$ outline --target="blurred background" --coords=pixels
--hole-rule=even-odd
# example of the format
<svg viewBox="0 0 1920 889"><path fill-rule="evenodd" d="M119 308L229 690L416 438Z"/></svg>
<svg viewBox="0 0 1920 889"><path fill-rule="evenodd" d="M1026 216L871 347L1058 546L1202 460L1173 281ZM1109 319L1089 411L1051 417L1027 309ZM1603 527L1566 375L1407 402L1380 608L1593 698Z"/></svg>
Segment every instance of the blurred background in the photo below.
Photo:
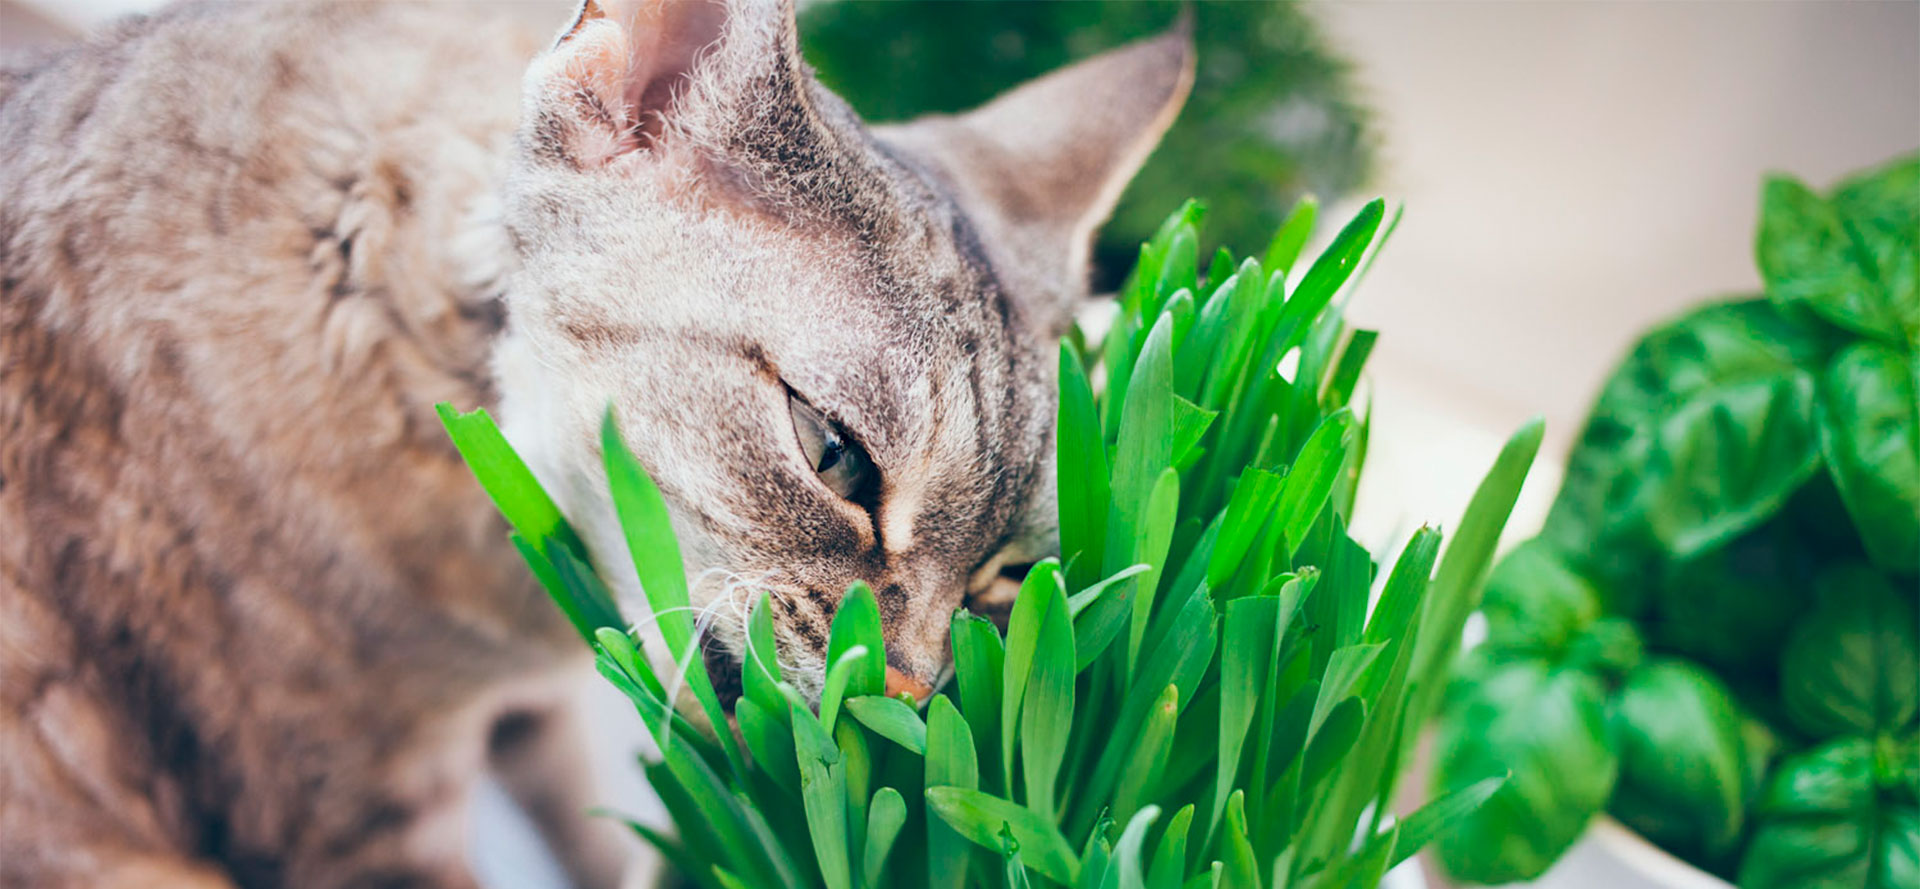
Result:
<svg viewBox="0 0 1920 889"><path fill-rule="evenodd" d="M1384 332L1372 362L1375 433L1356 535L1380 552L1424 522L1453 520L1508 432L1534 414L1547 418L1548 444L1511 532L1532 534L1560 481L1558 467L1600 383L1640 330L1706 298L1759 291L1752 250L1762 175L1787 171L1817 187L1920 146L1920 2L1355 2L1278 5L1247 1L1198 4L1200 69L1189 109L1124 201L1097 252L1101 281L1111 287L1157 220L1190 194L1212 205L1207 231L1240 252L1256 251L1297 195L1318 193L1337 220L1374 195L1404 206L1405 216L1354 302L1353 319ZM812 2L802 5L806 53L828 83L875 120L965 108L1024 78L1167 26L1178 10L1173 3ZM1586 842L1538 885L1561 887L1703 886L1621 836ZM0 49L55 43L117 15L159 5L145 0L0 0ZM483 865L498 886L542 886L550 871L501 802L481 806ZM632 799L638 781L619 745L600 732L613 799ZM517 3L533 20L560 24L568 2Z"/></svg>

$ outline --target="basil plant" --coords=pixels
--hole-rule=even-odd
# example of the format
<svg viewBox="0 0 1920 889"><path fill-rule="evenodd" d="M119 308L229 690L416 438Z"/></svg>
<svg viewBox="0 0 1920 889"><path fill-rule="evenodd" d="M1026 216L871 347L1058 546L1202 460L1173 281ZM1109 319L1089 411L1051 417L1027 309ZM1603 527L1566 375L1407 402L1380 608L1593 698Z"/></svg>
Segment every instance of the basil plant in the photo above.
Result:
<svg viewBox="0 0 1920 889"><path fill-rule="evenodd" d="M1746 889L1912 889L1920 877L1920 479L1920 154L1853 177L1823 195L1786 176L1765 184L1756 249L1765 295L1711 303L1646 333L1605 383L1582 432L1544 530L1500 561L1485 594L1488 644L1468 654L1438 725L1437 787L1444 790L1510 771L1509 782L1436 847L1445 868L1465 881L1493 883L1537 878L1604 812L1665 849Z"/></svg>

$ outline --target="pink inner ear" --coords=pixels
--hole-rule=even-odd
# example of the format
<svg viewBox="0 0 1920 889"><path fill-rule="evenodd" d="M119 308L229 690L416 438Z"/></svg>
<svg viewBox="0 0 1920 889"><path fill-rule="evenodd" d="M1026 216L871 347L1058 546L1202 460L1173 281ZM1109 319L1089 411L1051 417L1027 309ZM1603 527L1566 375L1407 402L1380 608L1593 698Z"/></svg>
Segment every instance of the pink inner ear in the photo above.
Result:
<svg viewBox="0 0 1920 889"><path fill-rule="evenodd" d="M635 122L635 134L643 145L659 136L686 86L685 82L704 51L719 42L726 24L726 8L713 0L645 0L636 4L617 4L626 8L612 13L618 20L627 23L630 53L623 97Z"/></svg>

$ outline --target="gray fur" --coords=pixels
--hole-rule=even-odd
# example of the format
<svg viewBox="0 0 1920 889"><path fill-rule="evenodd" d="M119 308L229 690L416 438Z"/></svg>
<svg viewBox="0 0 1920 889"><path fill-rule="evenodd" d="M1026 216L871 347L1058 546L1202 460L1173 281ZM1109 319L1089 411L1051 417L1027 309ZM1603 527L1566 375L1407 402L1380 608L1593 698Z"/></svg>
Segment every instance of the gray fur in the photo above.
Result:
<svg viewBox="0 0 1920 889"><path fill-rule="evenodd" d="M702 605L717 609L718 664L737 658L748 590L774 590L778 631L803 686L816 687L827 624L848 581L864 578L878 590L897 672L926 686L944 671L948 612L1006 563L1049 551L1053 343L1082 287L1085 239L1184 94L1188 57L1184 35L1146 43L1047 79L973 115L869 132L798 61L790 6L760 1L653 0L549 10L560 39L542 40L488 7L450 4L194 4L119 26L67 51L0 71L0 886L468 886L458 815L476 771L491 764L537 816L583 885L611 886L623 860L610 824L581 820L588 786L554 690L583 668L580 647L502 542L504 529L432 418L432 403L492 404L623 593L630 619L648 625L603 489L597 431L607 406L669 499ZM784 401L789 386L857 435L883 473L872 503L848 504L824 488L801 456Z"/></svg>

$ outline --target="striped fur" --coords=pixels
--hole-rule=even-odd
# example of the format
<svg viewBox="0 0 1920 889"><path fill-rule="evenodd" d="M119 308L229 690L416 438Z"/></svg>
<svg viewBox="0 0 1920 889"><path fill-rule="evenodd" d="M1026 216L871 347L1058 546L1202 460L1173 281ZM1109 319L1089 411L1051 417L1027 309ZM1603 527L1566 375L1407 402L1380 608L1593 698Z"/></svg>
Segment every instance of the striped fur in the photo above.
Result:
<svg viewBox="0 0 1920 889"><path fill-rule="evenodd" d="M857 577L875 585L898 672L929 683L943 672L947 613L1001 560L1028 561L1049 548L1053 342L1081 291L1086 238L1183 96L1190 60L1183 35L1118 51L1022 90L976 114L871 131L814 80L796 53L791 8L778 2L652 1L533 11L564 28L551 44L502 14L448 4L188 5L0 75L0 702L0 886L468 886L459 814L474 775L491 764L535 814L584 885L612 886L627 854L605 827L581 819L586 782L559 697L579 668L578 647L501 543L502 529L431 418L434 401L494 405L645 625L598 475L597 424L611 403L627 440L661 483L714 626L714 665L737 663L747 591L773 590L780 634L800 675L815 674L839 591ZM845 425L871 453L883 480L870 504L831 496L803 462L785 406L790 388Z"/></svg>

